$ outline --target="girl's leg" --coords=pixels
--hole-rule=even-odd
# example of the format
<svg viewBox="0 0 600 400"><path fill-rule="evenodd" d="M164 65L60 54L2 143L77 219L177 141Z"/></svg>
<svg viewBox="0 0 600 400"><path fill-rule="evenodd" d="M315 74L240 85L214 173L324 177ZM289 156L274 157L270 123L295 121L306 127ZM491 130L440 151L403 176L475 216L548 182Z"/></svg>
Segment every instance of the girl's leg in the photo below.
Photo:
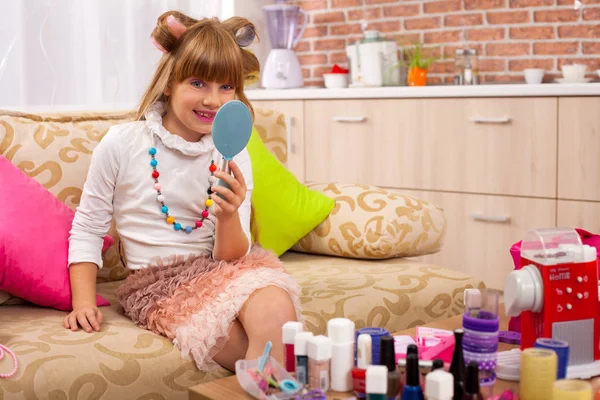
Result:
<svg viewBox="0 0 600 400"><path fill-rule="evenodd" d="M244 359L248 350L248 338L240 321L236 319L233 323L229 333L229 339L221 351L214 356L213 360L223 367L231 371L235 371L235 362L240 359Z"/></svg>
<svg viewBox="0 0 600 400"><path fill-rule="evenodd" d="M268 286L254 292L245 303L239 313L238 318L242 325L248 337L248 350L246 356L247 359L253 359L257 358L262 354L266 342L270 340L273 344L271 354L278 362L283 363L284 351L282 341L282 327L285 322L297 320L296 313L291 299L286 291L276 286Z"/></svg>

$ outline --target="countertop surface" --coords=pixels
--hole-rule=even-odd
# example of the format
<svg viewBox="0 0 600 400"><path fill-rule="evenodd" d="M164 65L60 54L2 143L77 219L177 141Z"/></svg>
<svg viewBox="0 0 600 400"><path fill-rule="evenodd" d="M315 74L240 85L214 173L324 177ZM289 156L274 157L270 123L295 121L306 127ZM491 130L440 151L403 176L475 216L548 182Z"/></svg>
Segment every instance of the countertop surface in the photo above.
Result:
<svg viewBox="0 0 600 400"><path fill-rule="evenodd" d="M541 97L564 96L600 96L600 82L589 82L591 83L571 84L548 83L535 85L521 84L498 84L467 86L456 86L452 85L442 86L407 87L408 86L390 87L356 88L333 89L321 88L273 89L248 89L244 92L250 100L296 100L319 99L337 99L418 98L505 97Z"/></svg>

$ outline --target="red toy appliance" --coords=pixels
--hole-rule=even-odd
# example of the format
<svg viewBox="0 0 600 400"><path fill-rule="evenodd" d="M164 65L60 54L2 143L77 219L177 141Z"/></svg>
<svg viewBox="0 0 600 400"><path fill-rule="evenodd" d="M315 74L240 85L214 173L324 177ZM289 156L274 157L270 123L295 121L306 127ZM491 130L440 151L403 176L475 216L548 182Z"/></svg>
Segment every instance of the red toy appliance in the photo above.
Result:
<svg viewBox="0 0 600 400"><path fill-rule="evenodd" d="M582 244L580 237L574 229L564 228L550 228L529 231L522 243L521 252L521 261L522 269L511 272L505 281L504 296L506 314L512 317L521 316L521 349L533 347L535 340L541 337L565 340L569 343L569 365L587 364L600 359L600 328L597 257L596 248Z"/></svg>

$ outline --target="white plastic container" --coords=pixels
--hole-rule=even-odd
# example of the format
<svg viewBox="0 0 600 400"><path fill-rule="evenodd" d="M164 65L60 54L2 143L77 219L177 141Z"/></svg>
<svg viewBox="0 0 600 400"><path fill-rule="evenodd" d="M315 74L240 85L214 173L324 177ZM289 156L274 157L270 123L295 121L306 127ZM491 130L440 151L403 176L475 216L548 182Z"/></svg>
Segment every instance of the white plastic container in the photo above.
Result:
<svg viewBox="0 0 600 400"><path fill-rule="evenodd" d="M351 371L354 365L354 351L355 323L346 318L335 318L328 321L327 331L332 343L331 374L331 390L342 392L351 391L353 387Z"/></svg>

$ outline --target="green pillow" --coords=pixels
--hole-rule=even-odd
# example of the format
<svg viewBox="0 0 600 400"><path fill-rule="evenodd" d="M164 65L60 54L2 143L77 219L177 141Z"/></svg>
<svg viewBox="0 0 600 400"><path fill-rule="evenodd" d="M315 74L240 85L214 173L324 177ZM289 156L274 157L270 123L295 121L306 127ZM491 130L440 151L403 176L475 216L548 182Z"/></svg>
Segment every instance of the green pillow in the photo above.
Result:
<svg viewBox="0 0 600 400"><path fill-rule="evenodd" d="M257 241L263 248L272 250L279 256L283 254L324 220L330 213L334 207L335 201L321 193L308 188L298 181L294 175L284 167L276 157L267 148L254 127L247 148L252 163L254 187L252 195L252 200L254 215L254 221L257 225L258 235Z"/></svg>

